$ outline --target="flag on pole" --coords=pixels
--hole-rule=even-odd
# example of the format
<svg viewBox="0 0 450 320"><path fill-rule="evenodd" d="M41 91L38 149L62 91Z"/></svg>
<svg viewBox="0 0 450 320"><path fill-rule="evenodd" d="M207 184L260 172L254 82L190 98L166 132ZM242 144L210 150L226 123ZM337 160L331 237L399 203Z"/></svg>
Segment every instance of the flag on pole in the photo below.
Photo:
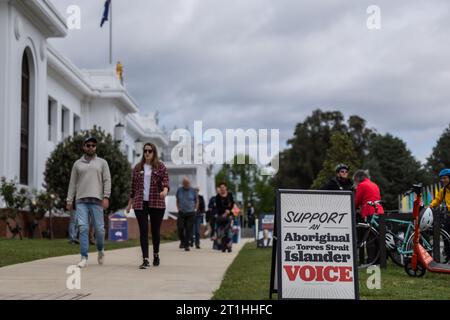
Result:
<svg viewBox="0 0 450 320"><path fill-rule="evenodd" d="M104 5L104 11L100 26L101 28L105 22L109 20L108 17L109 17L109 13L111 2L111 0L106 0L105 4Z"/></svg>

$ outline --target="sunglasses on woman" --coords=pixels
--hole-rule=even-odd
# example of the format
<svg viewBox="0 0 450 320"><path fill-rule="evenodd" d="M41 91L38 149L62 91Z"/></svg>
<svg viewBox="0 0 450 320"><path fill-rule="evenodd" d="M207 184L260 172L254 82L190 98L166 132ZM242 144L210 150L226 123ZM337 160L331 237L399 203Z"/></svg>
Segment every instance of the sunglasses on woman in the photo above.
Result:
<svg viewBox="0 0 450 320"><path fill-rule="evenodd" d="M144 153L152 154L153 152L153 150L151 149L146 149L145 148Z"/></svg>

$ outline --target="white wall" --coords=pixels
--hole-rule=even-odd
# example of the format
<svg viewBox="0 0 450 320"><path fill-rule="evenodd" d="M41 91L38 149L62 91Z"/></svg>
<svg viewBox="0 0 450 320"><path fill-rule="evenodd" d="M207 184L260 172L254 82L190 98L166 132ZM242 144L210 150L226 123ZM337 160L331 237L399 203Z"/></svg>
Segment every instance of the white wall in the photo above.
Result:
<svg viewBox="0 0 450 320"><path fill-rule="evenodd" d="M101 128L107 132L113 134L115 125L120 121L119 112L113 100L109 99L95 99L90 102L89 112L86 116L88 120L88 127L91 128L95 125Z"/></svg>
<svg viewBox="0 0 450 320"><path fill-rule="evenodd" d="M0 44L1 42L0 51L0 176L5 176L7 171L6 163L7 145L6 146L7 138L7 127L6 127L8 120L8 101L9 97L8 84L9 75L8 66L9 66L8 61L9 43L8 36L10 32L8 20L8 4L5 2L0 2Z"/></svg>
<svg viewBox="0 0 450 320"><path fill-rule="evenodd" d="M138 158L133 158L133 151L135 151L135 142L139 137L139 136L136 131L135 131L131 129L129 124L125 122L125 136L124 141L122 144L125 149L126 144L127 145L129 146L127 157L129 162L133 165L134 165L138 162Z"/></svg>
<svg viewBox="0 0 450 320"><path fill-rule="evenodd" d="M30 130L29 185L34 188L42 188L45 164L51 152L62 139L61 130L61 111L63 106L69 110L68 133L73 134L73 114L80 116L80 125L82 130L89 129L96 125L113 135L115 125L119 122L126 125L125 138L122 147L129 146L128 158L134 165L139 159L132 159L136 141L139 137L143 142L154 142L159 150L169 156L170 148L157 132L153 132L154 128L148 128L139 124L138 129L129 124L126 112L130 112L130 106L126 108L120 98L105 98L105 95L110 94L112 89L119 89L113 70L83 72L89 84L97 89L90 93L87 84L84 89L64 79L59 72L47 66L47 42L43 33L36 27L39 23L33 22L36 18L28 12L24 14L8 1L0 0L0 175L12 179L20 177L20 127L21 81L22 59L25 49L29 50L31 61L30 66L32 77L30 104ZM48 138L48 100L49 96L56 101L56 133L52 142ZM210 178L206 173L206 167L198 166L194 184L199 185L203 194L210 196L207 191ZM68 66L69 71L76 70L76 66ZM85 96L77 90L83 90ZM15 2L20 6L20 2Z"/></svg>
<svg viewBox="0 0 450 320"><path fill-rule="evenodd" d="M48 67L48 76L46 80L47 86L47 95L44 103L42 107L42 117L40 117L39 135L41 138L39 141L39 152L37 162L37 169L39 173L36 187L41 187L44 181L43 173L44 173L46 162L51 153L55 148L64 138L62 134L62 107L68 109L69 115L68 113L67 131L69 135L73 135L73 120L74 114L81 116L81 103L82 97L81 93L77 92L72 85L71 85L52 69ZM48 136L48 119L48 99L49 95L55 102L56 111L52 120L55 124L54 140L49 141Z"/></svg>
<svg viewBox="0 0 450 320"><path fill-rule="evenodd" d="M31 55L30 71L32 75L30 102L30 125L29 186L38 187L40 169L38 165L40 156L38 144L44 137L40 129L46 122L46 113L43 108L46 104L46 55L40 55L41 46L45 47L45 38L30 20L33 17L26 17L14 7L9 4L2 3L2 7L0 11L3 17L1 23L5 25L4 18L5 12L8 16L6 29L1 29L7 33L2 35L2 44L6 45L7 54L6 58L0 58L3 64L6 60L7 68L5 77L7 84L3 87L6 93L2 102L7 107L3 128L5 130L7 139L3 145L4 151L2 158L4 170L3 175L10 179L20 176L20 132L21 76L23 52L28 48ZM15 30L19 30L20 38L16 40Z"/></svg>

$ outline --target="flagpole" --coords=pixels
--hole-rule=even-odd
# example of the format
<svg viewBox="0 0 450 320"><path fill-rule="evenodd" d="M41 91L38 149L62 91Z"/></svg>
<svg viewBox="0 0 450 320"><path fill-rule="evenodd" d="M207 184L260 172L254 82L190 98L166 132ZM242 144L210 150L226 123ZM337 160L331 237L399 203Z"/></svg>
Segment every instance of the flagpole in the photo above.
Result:
<svg viewBox="0 0 450 320"><path fill-rule="evenodd" d="M112 35L113 31L113 1L111 0L110 5L110 40L110 48L109 57L110 65L112 65L112 43L113 39Z"/></svg>

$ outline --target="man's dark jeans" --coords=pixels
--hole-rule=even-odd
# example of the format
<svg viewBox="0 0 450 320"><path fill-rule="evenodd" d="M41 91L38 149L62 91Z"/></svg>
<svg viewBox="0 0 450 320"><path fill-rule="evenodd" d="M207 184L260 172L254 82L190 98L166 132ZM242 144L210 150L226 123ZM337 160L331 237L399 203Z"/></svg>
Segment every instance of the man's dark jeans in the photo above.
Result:
<svg viewBox="0 0 450 320"><path fill-rule="evenodd" d="M181 212L180 210L178 217L177 225L178 227L178 232L179 238L184 248L189 248L189 243L193 236L193 232L195 213L193 212Z"/></svg>
<svg viewBox="0 0 450 320"><path fill-rule="evenodd" d="M201 236L200 232L201 230L201 226L203 222L203 215L199 214L197 214L196 216L195 214L194 227L194 236L195 244L196 246L200 246L200 242Z"/></svg>

